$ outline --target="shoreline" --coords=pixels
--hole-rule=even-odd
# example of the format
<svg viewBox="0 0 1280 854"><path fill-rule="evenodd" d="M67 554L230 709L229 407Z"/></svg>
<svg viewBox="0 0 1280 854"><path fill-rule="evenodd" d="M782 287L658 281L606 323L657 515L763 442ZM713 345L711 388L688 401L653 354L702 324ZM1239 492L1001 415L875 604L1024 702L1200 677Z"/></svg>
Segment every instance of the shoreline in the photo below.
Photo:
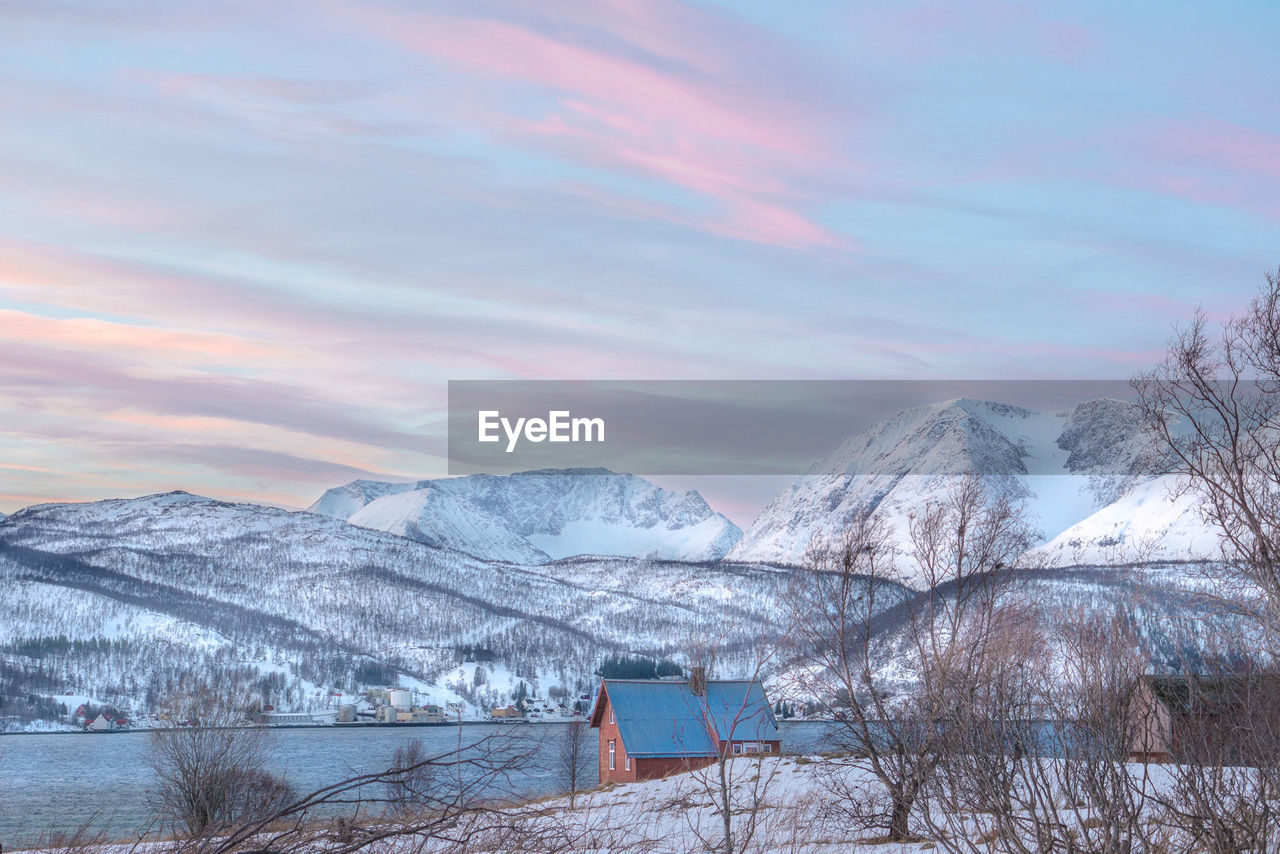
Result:
<svg viewBox="0 0 1280 854"><path fill-rule="evenodd" d="M232 728L241 729L260 728L275 731L302 730L335 730L417 728L437 728L465 726L482 726L559 725L588 720L569 718L560 720L516 721L468 720L444 722L405 722L401 723L379 722L359 722L324 724L319 723L251 726L237 727L182 727L179 729L217 729ZM77 729L0 731L0 736L87 735L106 736L144 734L164 728L158 727L120 729L96 731L98 730Z"/></svg>

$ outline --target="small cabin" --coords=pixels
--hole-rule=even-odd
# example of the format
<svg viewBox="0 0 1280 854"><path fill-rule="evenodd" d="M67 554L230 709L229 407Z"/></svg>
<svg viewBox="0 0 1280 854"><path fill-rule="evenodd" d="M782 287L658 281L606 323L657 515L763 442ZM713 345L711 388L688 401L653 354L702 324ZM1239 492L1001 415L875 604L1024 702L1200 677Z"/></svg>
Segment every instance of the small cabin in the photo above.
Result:
<svg viewBox="0 0 1280 854"><path fill-rule="evenodd" d="M780 753L780 735L773 711L759 680L705 680L696 676L689 680L603 680L590 723L599 730L599 779L601 783L653 779L711 764L718 756L767 755Z"/></svg>
<svg viewBox="0 0 1280 854"><path fill-rule="evenodd" d="M87 724L87 728L93 731L114 731L117 727L116 721L110 716L105 714L101 714Z"/></svg>
<svg viewBox="0 0 1280 854"><path fill-rule="evenodd" d="M1149 675L1143 678L1134 711L1133 736L1128 756L1132 761L1155 762L1191 762L1212 766L1271 764L1280 754L1280 674L1270 673L1207 675L1197 674Z"/></svg>

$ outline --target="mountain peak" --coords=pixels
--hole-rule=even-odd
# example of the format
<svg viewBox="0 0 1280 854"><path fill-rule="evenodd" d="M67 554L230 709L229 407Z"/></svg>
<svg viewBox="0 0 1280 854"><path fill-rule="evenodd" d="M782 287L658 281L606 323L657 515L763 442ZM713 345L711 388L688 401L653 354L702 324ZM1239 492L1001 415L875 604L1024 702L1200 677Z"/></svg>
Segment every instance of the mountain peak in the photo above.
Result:
<svg viewBox="0 0 1280 854"><path fill-rule="evenodd" d="M835 536L857 513L873 510L903 534L911 512L943 495L952 476L974 474L1001 478L1004 486L1026 502L1035 522L1050 538L1116 498L1115 491L1132 488L1150 443L1134 405L1109 399L1090 400L1062 412L1041 412L1012 404L968 398L958 398L905 410L844 440L836 450L771 502L727 557L734 560L795 564L802 561L812 539Z"/></svg>
<svg viewBox="0 0 1280 854"><path fill-rule="evenodd" d="M637 476L593 468L532 470L509 475L480 474L399 484L357 481L327 491L312 507L311 511L433 545L463 550L479 557L521 563L537 563L582 554L611 555L697 561L719 560L742 535L732 521L713 511L696 491L672 492Z"/></svg>
<svg viewBox="0 0 1280 854"><path fill-rule="evenodd" d="M808 474L876 474L898 476L910 474L1025 474L1027 470L1024 459L1027 455L1026 422L1041 415L1034 411L1009 404L965 398L959 398L905 410L845 440L833 454L813 467Z"/></svg>
<svg viewBox="0 0 1280 854"><path fill-rule="evenodd" d="M608 468L600 467L577 467L560 469L552 468L531 470L513 473L511 477L534 476L601 476L624 477L636 477L635 475L614 472Z"/></svg>

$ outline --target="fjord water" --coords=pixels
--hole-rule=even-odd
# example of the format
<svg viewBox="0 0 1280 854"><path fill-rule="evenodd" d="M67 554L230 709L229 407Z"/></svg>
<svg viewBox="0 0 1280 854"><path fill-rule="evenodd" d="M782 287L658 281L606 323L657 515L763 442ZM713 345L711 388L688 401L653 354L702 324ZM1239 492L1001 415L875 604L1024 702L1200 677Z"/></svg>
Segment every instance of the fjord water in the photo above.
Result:
<svg viewBox="0 0 1280 854"><path fill-rule="evenodd" d="M35 840L43 831L72 831L89 820L109 836L123 838L146 827L153 813L149 798L154 773L148 764L149 746L146 732L103 734L67 733L0 736L0 844L10 851L23 840ZM284 728L276 730L269 770L286 778L302 794L362 773L373 773L389 767L397 747L419 738L431 756L449 751L460 743L471 744L489 736L510 736L531 752L527 765L493 796L537 797L562 791L560 756L566 725L533 723L500 726L474 725L439 727ZM823 725L814 723L782 723L784 750L807 751L819 749ZM597 731L589 731L580 779L593 786L597 759Z"/></svg>

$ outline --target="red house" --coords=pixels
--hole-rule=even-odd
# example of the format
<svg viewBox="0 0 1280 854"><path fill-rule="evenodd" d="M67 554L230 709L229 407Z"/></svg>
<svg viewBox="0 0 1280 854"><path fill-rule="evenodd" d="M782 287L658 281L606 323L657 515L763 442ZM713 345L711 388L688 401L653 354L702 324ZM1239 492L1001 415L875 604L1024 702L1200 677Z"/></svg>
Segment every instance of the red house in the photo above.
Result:
<svg viewBox="0 0 1280 854"><path fill-rule="evenodd" d="M1140 691L1131 711L1132 719L1129 757L1131 761L1195 763L1209 767L1238 766L1262 767L1272 762L1280 747L1280 675L1269 671L1245 674L1191 674L1147 675L1142 681Z"/></svg>
<svg viewBox="0 0 1280 854"><path fill-rule="evenodd" d="M761 683L753 680L704 680L695 675L691 680L603 680L590 725L599 729L599 779L601 783L651 779L712 764L717 755L774 754L780 752L780 738L776 721Z"/></svg>

